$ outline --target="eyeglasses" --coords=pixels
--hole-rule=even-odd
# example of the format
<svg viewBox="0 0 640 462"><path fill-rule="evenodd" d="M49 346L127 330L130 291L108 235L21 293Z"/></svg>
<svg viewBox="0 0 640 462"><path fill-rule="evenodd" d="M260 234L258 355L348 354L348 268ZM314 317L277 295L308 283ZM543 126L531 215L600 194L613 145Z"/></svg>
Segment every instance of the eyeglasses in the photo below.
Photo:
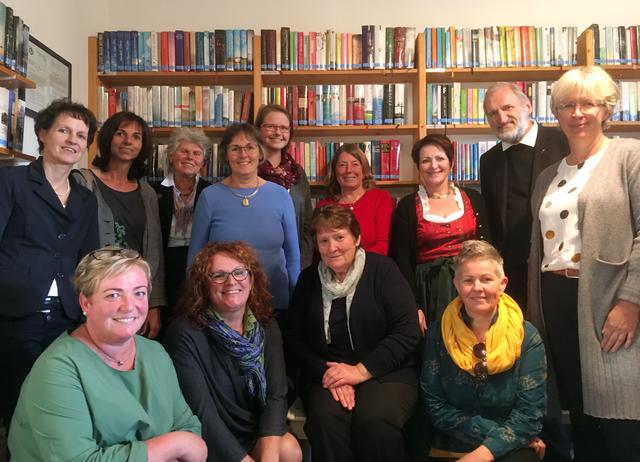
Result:
<svg viewBox="0 0 640 462"><path fill-rule="evenodd" d="M227 148L227 152L234 155L239 155L243 151L248 154L254 154L258 152L259 148L257 144L253 143L249 143L245 146L235 145L231 145Z"/></svg>
<svg viewBox="0 0 640 462"><path fill-rule="evenodd" d="M126 258L136 259L140 259L141 257L140 253L135 250L126 248L119 248L115 247L113 248L103 248L92 251L88 255L93 258L97 260L103 260L115 256L120 256Z"/></svg>
<svg viewBox="0 0 640 462"><path fill-rule="evenodd" d="M210 281L218 284L222 284L226 282L230 274L236 282L240 282L246 280L251 273L250 269L238 267L240 268L236 268L230 272L221 271L210 273L207 275Z"/></svg>
<svg viewBox="0 0 640 462"><path fill-rule="evenodd" d="M273 132L274 132L278 130L283 133L287 133L291 130L289 126L270 124L263 124L259 127L268 131Z"/></svg>
<svg viewBox="0 0 640 462"><path fill-rule="evenodd" d="M556 105L556 109L558 112L573 113L579 108L581 112L592 112L605 105L602 101L593 101L585 100L587 101L572 102L568 102Z"/></svg>
<svg viewBox="0 0 640 462"><path fill-rule="evenodd" d="M486 380L488 376L488 372L486 354L486 347L485 343L478 343L473 346L473 355L480 360L476 363L473 370L476 378L478 381L482 381Z"/></svg>

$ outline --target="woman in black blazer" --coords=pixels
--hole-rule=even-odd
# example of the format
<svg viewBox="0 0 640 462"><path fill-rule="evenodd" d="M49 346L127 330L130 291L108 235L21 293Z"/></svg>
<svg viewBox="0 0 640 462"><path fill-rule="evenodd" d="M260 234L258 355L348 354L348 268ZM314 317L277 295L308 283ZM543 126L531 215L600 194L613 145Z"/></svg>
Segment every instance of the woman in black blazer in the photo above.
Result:
<svg viewBox="0 0 640 462"><path fill-rule="evenodd" d="M57 100L35 116L35 129L41 156L28 165L0 169L0 372L0 393L5 426L9 425L22 384L38 356L60 333L77 324L82 318L77 296L71 280L78 262L85 254L98 247L97 204L94 196L70 175L74 165L87 150L93 140L96 130L96 118L85 106L65 100Z"/></svg>
<svg viewBox="0 0 640 462"><path fill-rule="evenodd" d="M210 144L209 140L202 130L198 129L181 128L172 132L167 152L168 173L161 183L153 185L158 195L159 210L165 263L165 282L167 297L170 309L175 307L184 281L187 262L187 254L190 241L192 220L196 202L201 191L210 184L199 176L202 169L206 162L207 148Z"/></svg>

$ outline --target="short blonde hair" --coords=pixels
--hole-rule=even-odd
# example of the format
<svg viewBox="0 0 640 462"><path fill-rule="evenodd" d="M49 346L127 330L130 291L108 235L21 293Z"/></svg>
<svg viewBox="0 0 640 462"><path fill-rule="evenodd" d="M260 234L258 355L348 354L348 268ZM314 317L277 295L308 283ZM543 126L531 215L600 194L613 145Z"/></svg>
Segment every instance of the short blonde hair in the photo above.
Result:
<svg viewBox="0 0 640 462"><path fill-rule="evenodd" d="M74 277L74 284L78 292L87 297L91 297L95 292L98 286L103 280L118 276L135 266L143 270L147 279L149 294L151 291L151 272L149 264L143 259L137 251L130 249L126 249L116 246L107 246L91 252L82 258L76 269Z"/></svg>
<svg viewBox="0 0 640 462"><path fill-rule="evenodd" d="M557 109L559 105L569 99L576 92L583 93L589 97L603 103L607 109L608 114L607 119L612 115L617 104L620 98L620 94L618 86L608 73L599 67L595 66L584 66L567 71L553 86L551 93L551 107L553 112L557 117ZM606 120L602 125L606 128Z"/></svg>
<svg viewBox="0 0 640 462"><path fill-rule="evenodd" d="M460 251L453 259L455 268L456 276L460 267L468 261L477 259L494 262L496 266L496 272L501 278L505 276L503 267L504 261L498 250L486 241L478 240L467 240L462 243Z"/></svg>

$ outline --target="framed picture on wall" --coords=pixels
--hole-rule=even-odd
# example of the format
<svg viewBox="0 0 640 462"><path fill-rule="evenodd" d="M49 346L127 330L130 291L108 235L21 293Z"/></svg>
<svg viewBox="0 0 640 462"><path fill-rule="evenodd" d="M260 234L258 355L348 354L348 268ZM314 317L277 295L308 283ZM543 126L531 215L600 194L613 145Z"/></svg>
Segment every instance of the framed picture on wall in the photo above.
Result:
<svg viewBox="0 0 640 462"><path fill-rule="evenodd" d="M72 89L72 64L31 35L29 39L27 77L36 83L36 89L26 89L25 99L27 115L34 116L38 112L43 109L54 100L60 98L70 98Z"/></svg>

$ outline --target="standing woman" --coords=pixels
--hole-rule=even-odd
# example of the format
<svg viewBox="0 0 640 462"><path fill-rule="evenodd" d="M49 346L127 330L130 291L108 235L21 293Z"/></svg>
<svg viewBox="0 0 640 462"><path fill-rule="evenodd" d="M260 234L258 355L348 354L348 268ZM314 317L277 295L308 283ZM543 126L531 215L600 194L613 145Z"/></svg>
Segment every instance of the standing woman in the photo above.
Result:
<svg viewBox="0 0 640 462"><path fill-rule="evenodd" d="M370 166L364 154L357 144L344 144L335 153L330 165L330 169L326 184L329 196L318 203L317 208L337 204L349 208L357 218L361 231L361 246L366 251L387 255L389 243L389 233L394 204L391 196L387 191L373 188L374 182Z"/></svg>
<svg viewBox="0 0 640 462"><path fill-rule="evenodd" d="M81 318L81 310L71 281L76 265L85 254L98 247L97 212L96 200L88 190L79 185L70 174L74 165L87 150L96 134L96 118L85 106L65 100L56 100L36 115L35 132L38 140L40 157L27 166L0 168L0 371L0 404L5 426L9 425L22 383L39 355L60 333L77 324Z"/></svg>
<svg viewBox="0 0 640 462"><path fill-rule="evenodd" d="M618 87L608 74L598 67L584 67L566 72L554 86L551 95L551 106L569 143L570 151L566 158L543 171L538 178L532 198L534 217L529 265L529 314L545 338L555 375L561 403L570 413L576 459L582 461L640 461L640 343L637 338L640 299L640 141L627 139L610 139L602 132L619 99Z"/></svg>
<svg viewBox="0 0 640 462"><path fill-rule="evenodd" d="M166 291L169 307L174 308L178 299L185 276L188 248L190 241L193 216L196 202L202 190L210 184L198 175L206 161L205 153L210 141L201 129L178 128L172 132L167 152L169 164L169 172L162 182L153 186L157 192L163 243Z"/></svg>
<svg viewBox="0 0 640 462"><path fill-rule="evenodd" d="M414 291L418 307L425 313L427 325L439 319L443 311L456 294L453 282L454 271L453 258L460 250L462 242L469 239L487 239L489 231L484 201L479 192L469 188L458 188L449 180L454 164L454 151L452 142L445 135L435 134L425 137L414 144L411 155L418 171L420 183L418 192L405 196L398 204L392 223L389 255L394 259Z"/></svg>
<svg viewBox="0 0 640 462"><path fill-rule="evenodd" d="M296 215L300 253L301 269L305 268L311 264L313 253L313 242L308 227L312 211L311 200L311 193L306 174L302 166L298 164L288 152L289 143L293 133L290 113L278 105L270 104L261 107L255 119L255 125L259 130L265 146L265 158L259 168L259 175L266 180L276 183L288 190L292 198Z"/></svg>
<svg viewBox="0 0 640 462"><path fill-rule="evenodd" d="M151 131L144 120L133 112L119 112L108 118L101 127L98 136L99 153L92 161L93 168L82 171L88 188L95 192L98 202L98 223L101 246L110 245L117 245L139 251L151 267L153 287L149 299L149 313L142 332L150 338L154 338L158 335L161 324L160 308L166 306L162 246L162 238L159 219L157 195L151 186L144 182L139 181L146 173L145 163L152 149Z"/></svg>
<svg viewBox="0 0 640 462"><path fill-rule="evenodd" d="M229 163L231 174L219 183L214 184L204 190L196 206L188 255L188 265L192 265L196 255L209 242L244 240L256 249L269 281L269 289L274 298L273 305L276 315L281 314L288 308L290 294L295 286L300 270L300 258L294 209L291 197L285 189L258 176L258 167L264 156L262 142L256 129L250 124L237 124L227 128L219 147L220 155Z"/></svg>

